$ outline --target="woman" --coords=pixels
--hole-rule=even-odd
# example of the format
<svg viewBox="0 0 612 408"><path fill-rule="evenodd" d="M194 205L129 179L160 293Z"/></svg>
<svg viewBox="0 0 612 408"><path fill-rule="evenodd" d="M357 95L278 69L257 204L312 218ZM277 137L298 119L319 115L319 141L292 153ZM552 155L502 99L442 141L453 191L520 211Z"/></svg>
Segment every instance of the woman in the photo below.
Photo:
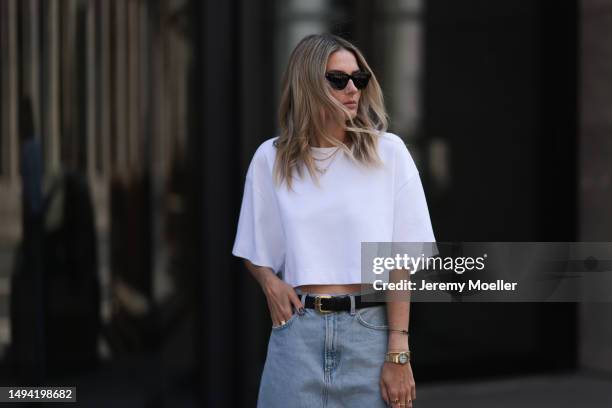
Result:
<svg viewBox="0 0 612 408"><path fill-rule="evenodd" d="M381 90L375 76L359 50L349 42L336 36L326 34L306 36L292 52L283 80L279 114L281 135L263 142L249 165L233 254L244 259L247 268L259 283L266 297L273 324L258 399L258 407L346 407L411 406L415 396L413 373L408 358L408 326L409 302L367 303L362 297L361 242L435 242L418 172L406 146L398 136L386 132L387 123Z"/></svg>

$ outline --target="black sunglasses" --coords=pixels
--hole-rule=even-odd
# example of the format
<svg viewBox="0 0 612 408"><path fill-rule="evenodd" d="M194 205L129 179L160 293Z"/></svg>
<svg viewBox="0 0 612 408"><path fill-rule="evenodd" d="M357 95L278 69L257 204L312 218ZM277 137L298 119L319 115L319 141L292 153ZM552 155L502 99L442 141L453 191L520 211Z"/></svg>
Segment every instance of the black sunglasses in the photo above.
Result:
<svg viewBox="0 0 612 408"><path fill-rule="evenodd" d="M353 82L353 83L357 89L362 89L366 87L368 83L371 76L370 72L361 71L357 71L350 75L346 73L339 71L333 71L329 72L326 72L325 76L328 81L333 88L337 90L343 90L347 85L350 78Z"/></svg>

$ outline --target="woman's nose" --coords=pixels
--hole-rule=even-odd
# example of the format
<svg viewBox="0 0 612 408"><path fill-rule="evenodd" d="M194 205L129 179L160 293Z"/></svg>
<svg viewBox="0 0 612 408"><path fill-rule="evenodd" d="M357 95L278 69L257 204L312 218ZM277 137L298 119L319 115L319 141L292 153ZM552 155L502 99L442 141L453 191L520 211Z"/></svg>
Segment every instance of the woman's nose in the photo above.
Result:
<svg viewBox="0 0 612 408"><path fill-rule="evenodd" d="M347 93L353 93L357 91L357 89L354 84L352 79L349 79L349 81L345 89L346 89Z"/></svg>

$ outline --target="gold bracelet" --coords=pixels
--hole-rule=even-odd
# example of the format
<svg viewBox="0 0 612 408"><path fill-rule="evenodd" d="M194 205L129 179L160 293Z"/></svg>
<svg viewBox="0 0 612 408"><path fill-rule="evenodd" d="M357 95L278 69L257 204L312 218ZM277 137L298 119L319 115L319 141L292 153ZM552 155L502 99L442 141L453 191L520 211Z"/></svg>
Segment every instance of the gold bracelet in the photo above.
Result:
<svg viewBox="0 0 612 408"><path fill-rule="evenodd" d="M398 329L388 328L388 331L393 331L402 333L407 335L408 337L409 335L409 334L408 330L400 329Z"/></svg>

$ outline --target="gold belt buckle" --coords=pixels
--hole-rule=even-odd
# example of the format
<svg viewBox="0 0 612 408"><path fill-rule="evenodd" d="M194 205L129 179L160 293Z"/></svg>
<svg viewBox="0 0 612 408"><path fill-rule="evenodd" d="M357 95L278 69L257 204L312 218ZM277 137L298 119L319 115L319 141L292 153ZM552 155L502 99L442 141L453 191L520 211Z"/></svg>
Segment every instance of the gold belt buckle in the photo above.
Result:
<svg viewBox="0 0 612 408"><path fill-rule="evenodd" d="M319 313L323 313L323 314L327 313L331 313L334 311L329 310L325 310L321 308L321 299L324 298L331 298L331 296L327 295L322 295L320 296L316 296L315 299L315 311L316 309Z"/></svg>

